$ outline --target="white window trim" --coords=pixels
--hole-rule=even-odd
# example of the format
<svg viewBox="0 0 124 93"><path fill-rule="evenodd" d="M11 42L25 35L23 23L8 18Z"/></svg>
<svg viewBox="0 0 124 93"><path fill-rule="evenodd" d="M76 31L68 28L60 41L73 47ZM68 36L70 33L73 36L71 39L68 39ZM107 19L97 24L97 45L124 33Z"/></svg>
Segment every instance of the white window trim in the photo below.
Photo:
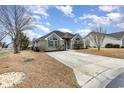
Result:
<svg viewBox="0 0 124 93"><path fill-rule="evenodd" d="M56 44L55 44L56 41L58 43L58 40L50 40L50 42L52 42L53 43L53 46L49 46L49 42L48 42L48 47L53 47L53 48L56 48L59 45L57 44L57 46L56 46ZM48 41L49 41L49 40Z"/></svg>
<svg viewBox="0 0 124 93"><path fill-rule="evenodd" d="M79 40L76 40L77 38L74 40L74 44L80 44L81 42L80 37Z"/></svg>
<svg viewBox="0 0 124 93"><path fill-rule="evenodd" d="M60 39L58 39L57 35L53 34L52 33L48 38L47 36L48 46L48 47L55 48L59 45L58 42L59 44ZM57 38L57 40L49 40L50 37L52 37L52 35L55 35ZM53 46L49 46L49 41L53 43ZM57 46L56 45L55 41L56 43L57 41Z"/></svg>
<svg viewBox="0 0 124 93"><path fill-rule="evenodd" d="M82 44L84 42L82 38L78 33L77 35L72 38L71 40L73 40L74 44L76 44L75 41L78 37L80 39L80 43L79 43L80 45L82 41Z"/></svg>

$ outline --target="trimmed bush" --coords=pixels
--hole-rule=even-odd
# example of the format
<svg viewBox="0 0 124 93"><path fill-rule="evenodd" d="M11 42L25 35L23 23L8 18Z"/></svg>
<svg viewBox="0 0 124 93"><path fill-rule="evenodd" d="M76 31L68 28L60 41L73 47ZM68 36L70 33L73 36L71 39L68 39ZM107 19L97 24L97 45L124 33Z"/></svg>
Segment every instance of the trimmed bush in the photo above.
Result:
<svg viewBox="0 0 124 93"><path fill-rule="evenodd" d="M105 48L113 48L113 44L109 43L105 45Z"/></svg>
<svg viewBox="0 0 124 93"><path fill-rule="evenodd" d="M119 44L115 44L114 43L113 48L120 48L120 45Z"/></svg>
<svg viewBox="0 0 124 93"><path fill-rule="evenodd" d="M121 48L124 48L124 46L121 46Z"/></svg>
<svg viewBox="0 0 124 93"><path fill-rule="evenodd" d="M86 50L87 49L90 47L86 46Z"/></svg>
<svg viewBox="0 0 124 93"><path fill-rule="evenodd" d="M105 45L105 48L120 48L120 45L118 44L113 44L109 43Z"/></svg>
<svg viewBox="0 0 124 93"><path fill-rule="evenodd" d="M96 48L96 46L93 46L93 48Z"/></svg>
<svg viewBox="0 0 124 93"><path fill-rule="evenodd" d="M74 44L74 49L81 49L82 48L82 44Z"/></svg>
<svg viewBox="0 0 124 93"><path fill-rule="evenodd" d="M39 52L40 51L38 47L33 47L33 49L32 47L33 51Z"/></svg>

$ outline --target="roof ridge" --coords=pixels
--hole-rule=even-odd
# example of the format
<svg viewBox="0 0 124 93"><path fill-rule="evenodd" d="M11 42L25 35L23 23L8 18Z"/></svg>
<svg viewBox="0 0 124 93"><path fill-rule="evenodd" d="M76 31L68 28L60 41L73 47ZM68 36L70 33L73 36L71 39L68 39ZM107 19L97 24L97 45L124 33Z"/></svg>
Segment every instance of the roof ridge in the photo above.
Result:
<svg viewBox="0 0 124 93"><path fill-rule="evenodd" d="M122 33L123 32L124 34L124 31L118 31L120 32L115 32L109 33L107 34L111 34Z"/></svg>

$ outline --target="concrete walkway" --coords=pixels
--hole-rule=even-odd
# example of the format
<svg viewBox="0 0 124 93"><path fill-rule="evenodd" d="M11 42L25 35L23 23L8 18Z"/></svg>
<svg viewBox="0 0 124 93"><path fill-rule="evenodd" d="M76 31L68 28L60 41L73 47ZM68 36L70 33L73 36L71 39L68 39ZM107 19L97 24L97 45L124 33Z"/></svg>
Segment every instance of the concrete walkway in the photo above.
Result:
<svg viewBox="0 0 124 93"><path fill-rule="evenodd" d="M106 85L112 81L110 80L112 80L116 77L123 72L124 72L124 59L120 59L107 57L95 55L81 53L73 51L60 51L58 52L47 52L48 55L56 59L62 63L72 68L77 79L77 81L81 87L92 88L99 88L97 87L101 88L106 87Z"/></svg>

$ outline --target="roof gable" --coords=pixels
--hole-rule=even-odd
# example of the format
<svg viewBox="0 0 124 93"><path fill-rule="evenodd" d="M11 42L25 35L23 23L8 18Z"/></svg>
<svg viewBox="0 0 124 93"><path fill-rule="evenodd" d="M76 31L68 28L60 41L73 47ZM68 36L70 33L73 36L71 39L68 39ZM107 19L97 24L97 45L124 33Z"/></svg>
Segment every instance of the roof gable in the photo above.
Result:
<svg viewBox="0 0 124 93"><path fill-rule="evenodd" d="M51 37L56 37L60 39L62 39L60 36L55 33L51 33L50 35L45 38L45 40L46 40Z"/></svg>
<svg viewBox="0 0 124 93"><path fill-rule="evenodd" d="M83 39L79 34L75 34L75 36L71 39L79 38Z"/></svg>
<svg viewBox="0 0 124 93"><path fill-rule="evenodd" d="M68 38L72 39L75 35L67 32L67 33L64 34L63 38Z"/></svg>
<svg viewBox="0 0 124 93"><path fill-rule="evenodd" d="M37 41L47 38L48 36L54 33L59 36L59 37L63 39L64 38L72 38L76 35L66 32L66 33L56 30L55 30L51 32L44 36L43 36L36 40Z"/></svg>

